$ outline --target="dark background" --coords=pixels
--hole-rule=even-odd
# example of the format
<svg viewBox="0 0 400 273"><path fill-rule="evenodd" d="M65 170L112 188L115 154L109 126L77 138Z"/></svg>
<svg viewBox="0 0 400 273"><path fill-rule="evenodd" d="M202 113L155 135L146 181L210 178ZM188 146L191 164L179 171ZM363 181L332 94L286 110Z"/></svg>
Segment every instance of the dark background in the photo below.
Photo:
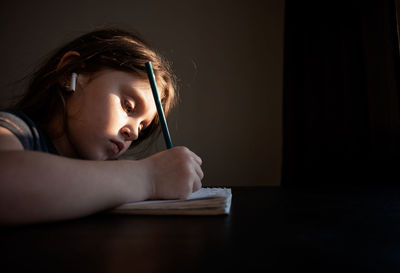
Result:
<svg viewBox="0 0 400 273"><path fill-rule="evenodd" d="M43 0L34 1L17 0L13 1L0 1L0 51L2 55L0 70L0 106L6 106L12 97L24 91L24 82L15 86L14 82L28 74L52 51L70 40L99 26L114 25L137 31L170 60L179 79L180 93L180 103L168 121L174 145L185 145L202 157L205 176L204 185L279 185L281 178L282 146L282 102L284 1L278 0L221 1L153 0L140 1L130 0L75 0L65 1ZM144 156L165 148L162 138L160 142L146 153L138 156Z"/></svg>
<svg viewBox="0 0 400 273"><path fill-rule="evenodd" d="M377 183L397 183L400 178L398 170L400 145L399 141L400 129L398 77L399 73L399 49L397 37L395 0L303 1L288 0L248 1L122 1L76 1L62 2L41 0L37 1L1 1L0 6L0 25L2 61L0 68L0 106L6 106L12 97L23 90L24 82L17 84L13 83L29 73L50 51L73 38L98 26L114 24L138 31L170 60L180 80L180 103L169 120L171 134L175 145L187 145L204 159L205 185L247 186L254 185L287 185ZM148 155L164 148L161 138L157 145L148 151Z"/></svg>
<svg viewBox="0 0 400 273"><path fill-rule="evenodd" d="M398 79L399 71L399 51L397 33L395 1L388 0L358 1L298 1L288 0L286 4L285 18L284 85L283 121L284 127L283 148L283 185L324 184L328 183L341 184L352 184L399 183L399 177L400 128Z"/></svg>

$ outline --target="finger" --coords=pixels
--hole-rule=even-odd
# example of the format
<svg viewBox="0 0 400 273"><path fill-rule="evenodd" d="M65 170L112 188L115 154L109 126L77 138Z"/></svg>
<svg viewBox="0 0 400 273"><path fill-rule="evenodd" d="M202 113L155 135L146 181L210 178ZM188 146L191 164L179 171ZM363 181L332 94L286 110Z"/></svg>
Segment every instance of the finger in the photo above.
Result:
<svg viewBox="0 0 400 273"><path fill-rule="evenodd" d="M191 157L194 162L198 165L202 165L202 160L199 158Z"/></svg>
<svg viewBox="0 0 400 273"><path fill-rule="evenodd" d="M201 179L196 178L198 179L195 179L193 186L193 192L195 192L199 190L202 186L202 184L200 180Z"/></svg>
<svg viewBox="0 0 400 273"><path fill-rule="evenodd" d="M192 156L190 157L193 162L197 165L200 166L202 165L202 161L201 158L195 155L196 156Z"/></svg>
<svg viewBox="0 0 400 273"><path fill-rule="evenodd" d="M190 157L192 161L199 165L202 165L202 161L201 158L195 155L196 156L192 156Z"/></svg>
<svg viewBox="0 0 400 273"><path fill-rule="evenodd" d="M202 165L202 160L198 155L191 151L190 150L191 156L191 158L200 165Z"/></svg>
<svg viewBox="0 0 400 273"><path fill-rule="evenodd" d="M202 180L204 178L204 174L200 166L196 164L195 163L194 168L196 173L200 180Z"/></svg>
<svg viewBox="0 0 400 273"><path fill-rule="evenodd" d="M184 152L187 156L191 158L200 165L202 164L202 160L198 155L193 152L188 148L183 146L180 146L172 148L177 151Z"/></svg>

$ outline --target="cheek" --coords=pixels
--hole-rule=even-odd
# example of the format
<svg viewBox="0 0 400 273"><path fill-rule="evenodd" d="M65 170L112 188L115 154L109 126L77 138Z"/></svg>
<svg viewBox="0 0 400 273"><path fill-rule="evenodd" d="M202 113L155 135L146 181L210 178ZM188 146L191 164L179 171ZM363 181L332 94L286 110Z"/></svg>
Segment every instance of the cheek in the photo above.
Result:
<svg viewBox="0 0 400 273"><path fill-rule="evenodd" d="M84 101L78 109L75 104L73 109L71 106L70 119L72 128L71 129L80 131L80 134L84 134L91 138L104 135L113 135L117 133L123 121L125 112L121 109L119 98L110 97L104 99L101 101Z"/></svg>
<svg viewBox="0 0 400 273"><path fill-rule="evenodd" d="M112 97L105 106L101 110L97 109L95 125L95 130L101 131L108 135L118 135L119 131L124 125L127 121L127 116L125 112L121 107L121 103L118 97Z"/></svg>

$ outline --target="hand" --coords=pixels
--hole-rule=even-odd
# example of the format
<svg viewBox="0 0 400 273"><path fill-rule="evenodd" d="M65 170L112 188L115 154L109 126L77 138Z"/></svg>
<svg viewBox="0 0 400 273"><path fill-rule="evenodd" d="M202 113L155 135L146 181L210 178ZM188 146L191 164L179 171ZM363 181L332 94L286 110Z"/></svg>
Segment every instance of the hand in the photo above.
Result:
<svg viewBox="0 0 400 273"><path fill-rule="evenodd" d="M148 182L151 183L152 192L150 198L153 199L186 199L191 193L196 191L201 188L201 181L203 178L203 172L201 168L202 161L200 157L185 147L174 147L174 148L158 153L142 160L147 170Z"/></svg>

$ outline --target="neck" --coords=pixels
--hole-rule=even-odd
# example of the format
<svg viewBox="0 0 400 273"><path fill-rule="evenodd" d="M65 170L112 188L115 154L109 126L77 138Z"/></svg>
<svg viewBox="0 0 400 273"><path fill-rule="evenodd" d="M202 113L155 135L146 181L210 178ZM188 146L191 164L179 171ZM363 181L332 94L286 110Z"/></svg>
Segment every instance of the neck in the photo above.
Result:
<svg viewBox="0 0 400 273"><path fill-rule="evenodd" d="M71 142L69 136L68 132L68 128L65 122L65 120L61 114L54 117L50 123L45 129L51 140L52 140L53 144L60 155L67 157L74 158L79 158L79 156Z"/></svg>
<svg viewBox="0 0 400 273"><path fill-rule="evenodd" d="M76 151L73 147L68 137L64 134L63 135L63 136L56 138L52 138L52 141L59 154L66 157L75 158L79 158L79 157Z"/></svg>

